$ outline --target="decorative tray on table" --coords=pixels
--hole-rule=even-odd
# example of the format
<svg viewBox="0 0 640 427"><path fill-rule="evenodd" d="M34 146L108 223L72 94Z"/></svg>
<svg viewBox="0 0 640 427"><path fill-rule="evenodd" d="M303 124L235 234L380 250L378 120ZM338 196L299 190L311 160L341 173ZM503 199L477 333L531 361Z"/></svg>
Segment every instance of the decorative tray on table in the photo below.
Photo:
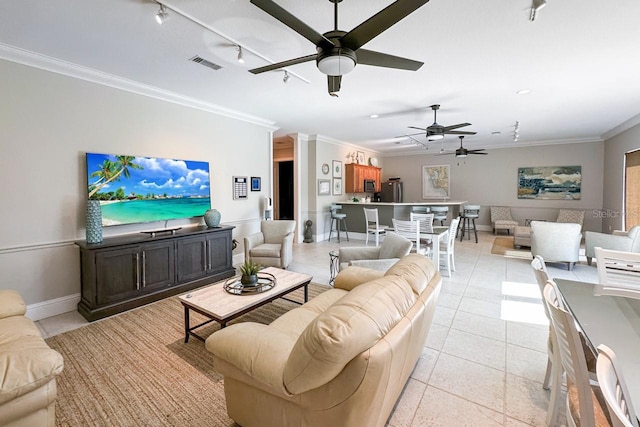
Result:
<svg viewBox="0 0 640 427"><path fill-rule="evenodd" d="M236 276L229 279L224 283L224 290L229 293L236 295L246 295L259 293L267 291L273 288L276 284L276 277L270 273L262 272L258 272L258 282L251 285L245 285L241 283L241 276Z"/></svg>

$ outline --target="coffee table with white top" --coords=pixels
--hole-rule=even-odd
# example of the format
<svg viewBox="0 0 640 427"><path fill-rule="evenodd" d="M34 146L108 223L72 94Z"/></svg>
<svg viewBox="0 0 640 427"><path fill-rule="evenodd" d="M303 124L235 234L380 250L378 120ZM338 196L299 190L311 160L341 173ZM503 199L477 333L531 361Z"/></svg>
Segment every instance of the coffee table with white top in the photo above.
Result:
<svg viewBox="0 0 640 427"><path fill-rule="evenodd" d="M300 288L304 287L304 302L308 301L308 284L312 281L312 276L272 267L268 267L260 271L276 276L276 285L265 292L239 295L230 294L222 288L227 280L223 280L180 296L179 299L184 308L185 328L185 344L191 335L202 341L206 340L193 331L214 321L221 323L221 329L225 327L227 322L251 311L276 299L281 298L297 302L283 297L283 296ZM210 319L207 321L194 326L190 326L190 311L194 311Z"/></svg>

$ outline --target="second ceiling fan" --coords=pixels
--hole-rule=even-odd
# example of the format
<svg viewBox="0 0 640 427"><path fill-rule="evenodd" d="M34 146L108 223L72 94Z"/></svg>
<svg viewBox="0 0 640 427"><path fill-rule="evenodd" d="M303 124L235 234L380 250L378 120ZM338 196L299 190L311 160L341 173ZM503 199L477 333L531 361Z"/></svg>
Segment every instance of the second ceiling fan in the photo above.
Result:
<svg viewBox="0 0 640 427"><path fill-rule="evenodd" d="M450 152L440 152L439 155L446 155L455 154L455 157L462 158L466 157L469 155L487 155L486 149L472 149L470 150L463 147L463 143L464 135L459 136L460 142L460 147L455 150L456 151Z"/></svg>
<svg viewBox="0 0 640 427"><path fill-rule="evenodd" d="M425 128L410 126L408 128L420 130L424 132L408 135L409 136L420 135L426 133L426 137L428 141L433 141L443 139L445 135L449 134L456 135L475 135L477 132L467 131L459 131L454 129L472 125L469 123L463 123L447 126L443 126L437 123L437 112L440 108L440 104L434 104L429 107L434 111L434 123Z"/></svg>
<svg viewBox="0 0 640 427"><path fill-rule="evenodd" d="M321 34L281 7L271 0L250 0L250 2L310 41L316 46L317 53L253 69L249 71L257 74L315 60L318 69L328 77L328 90L330 95L335 96L340 89L342 75L346 74L353 70L357 64L361 64L416 71L424 64L421 62L360 48L365 44L390 27L429 1L430 0L398 0L348 32L338 30L338 4L343 0L328 0L334 4L334 30Z"/></svg>

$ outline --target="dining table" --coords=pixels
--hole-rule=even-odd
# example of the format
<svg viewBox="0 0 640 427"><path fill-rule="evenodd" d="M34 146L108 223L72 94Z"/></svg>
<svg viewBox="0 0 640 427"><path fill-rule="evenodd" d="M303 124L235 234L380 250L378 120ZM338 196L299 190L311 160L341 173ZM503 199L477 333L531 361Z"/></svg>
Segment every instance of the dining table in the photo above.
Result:
<svg viewBox="0 0 640 427"><path fill-rule="evenodd" d="M605 344L615 352L619 368L625 380L631 400L636 411L640 408L640 299L606 295L594 295L595 284L591 283L574 281L556 278L555 280L564 301L580 327L588 342L597 355L597 347L601 344Z"/></svg>
<svg viewBox="0 0 640 427"><path fill-rule="evenodd" d="M431 232L426 232L420 231L420 235L423 236L432 241L431 248L432 260L438 272L440 268L440 243L444 241L448 238L449 234L449 226L433 226Z"/></svg>

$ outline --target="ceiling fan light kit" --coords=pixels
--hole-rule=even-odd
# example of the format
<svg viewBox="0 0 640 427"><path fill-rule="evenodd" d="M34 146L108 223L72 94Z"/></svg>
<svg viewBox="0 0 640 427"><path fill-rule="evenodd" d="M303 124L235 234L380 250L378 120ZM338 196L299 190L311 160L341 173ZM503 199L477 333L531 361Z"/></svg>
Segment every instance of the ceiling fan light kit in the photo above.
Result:
<svg viewBox="0 0 640 427"><path fill-rule="evenodd" d="M412 60L378 52L361 49L361 47L380 34L428 2L430 0L397 0L353 29L349 32L338 30L338 4L343 0L329 0L334 6L334 29L321 34L277 4L272 0L250 0L251 3L313 43L316 47L316 54L309 55L250 70L253 74L257 74L315 60L317 68L327 77L329 95L337 97L337 93L340 89L342 75L347 74L353 70L358 63L367 65L416 71L422 66L422 62Z"/></svg>

